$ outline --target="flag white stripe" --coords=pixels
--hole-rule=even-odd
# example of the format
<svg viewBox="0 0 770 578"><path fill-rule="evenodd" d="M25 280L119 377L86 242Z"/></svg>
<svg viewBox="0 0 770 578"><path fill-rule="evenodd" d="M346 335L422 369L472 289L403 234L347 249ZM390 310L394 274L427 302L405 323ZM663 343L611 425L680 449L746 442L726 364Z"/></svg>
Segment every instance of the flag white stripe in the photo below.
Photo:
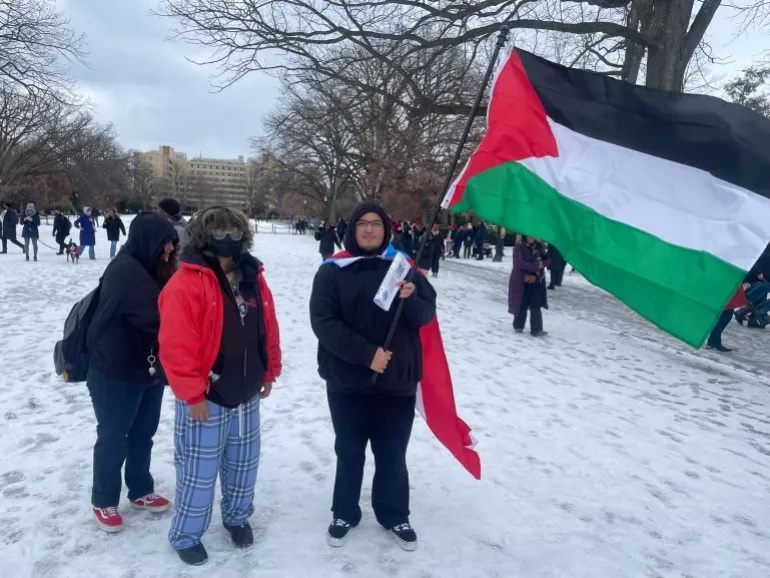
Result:
<svg viewBox="0 0 770 578"><path fill-rule="evenodd" d="M520 162L543 179L560 193L596 211L607 218L644 231L670 244L698 251L704 251L744 270L749 270L768 244L770 225L770 200L742 188L716 178L704 171L583 135L561 125L548 118L549 123L557 142L559 157L529 158Z"/></svg>

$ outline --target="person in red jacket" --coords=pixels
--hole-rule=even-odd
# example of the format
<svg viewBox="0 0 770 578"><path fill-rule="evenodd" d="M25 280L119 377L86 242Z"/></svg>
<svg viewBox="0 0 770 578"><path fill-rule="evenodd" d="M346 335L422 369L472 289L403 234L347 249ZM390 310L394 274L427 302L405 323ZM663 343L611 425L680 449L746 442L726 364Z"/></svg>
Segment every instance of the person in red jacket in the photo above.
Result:
<svg viewBox="0 0 770 578"><path fill-rule="evenodd" d="M262 264L248 252L252 244L252 234L244 215L225 207L212 207L200 213L181 258L181 267L165 287L159 299L161 323L159 337L160 357L170 386L177 399L175 421L176 509L168 539L183 561L192 565L204 564L208 557L201 540L211 521L216 480L219 475L222 491L221 510L223 522L237 548L253 545L253 533L248 521L254 510L254 494L260 451L259 401L268 397L282 367L278 327L272 295L264 279Z"/></svg>

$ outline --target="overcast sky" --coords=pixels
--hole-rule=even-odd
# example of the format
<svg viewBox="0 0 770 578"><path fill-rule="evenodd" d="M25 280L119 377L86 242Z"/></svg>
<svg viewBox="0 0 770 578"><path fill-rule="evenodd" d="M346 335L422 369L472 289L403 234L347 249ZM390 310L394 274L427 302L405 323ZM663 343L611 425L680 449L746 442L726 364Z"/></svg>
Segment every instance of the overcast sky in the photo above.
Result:
<svg viewBox="0 0 770 578"><path fill-rule="evenodd" d="M83 93L88 95L100 121L114 123L124 147L149 151L165 143L188 155L229 158L250 154L248 138L259 134L262 117L272 109L277 90L275 81L266 75L255 72L221 93L212 92L208 81L213 68L196 66L184 59L192 54L191 46L166 41L171 22L149 16L149 10L158 0L57 0L75 27L86 36L89 51L88 66L76 65L75 74ZM710 32L716 54L732 58L733 64L721 68L719 72L727 74L746 65L770 44L770 38L757 34L744 34L735 41L734 34L737 24L723 8Z"/></svg>

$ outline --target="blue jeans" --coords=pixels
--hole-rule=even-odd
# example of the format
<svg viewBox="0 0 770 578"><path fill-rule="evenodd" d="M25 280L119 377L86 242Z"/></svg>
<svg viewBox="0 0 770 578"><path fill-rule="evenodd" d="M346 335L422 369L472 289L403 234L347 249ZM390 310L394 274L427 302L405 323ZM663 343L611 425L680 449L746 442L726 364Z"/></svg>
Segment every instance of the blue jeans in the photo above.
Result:
<svg viewBox="0 0 770 578"><path fill-rule="evenodd" d="M84 245L80 247L80 254L84 256L86 248L88 248L89 258L92 260L96 259L95 258L95 249L94 245Z"/></svg>
<svg viewBox="0 0 770 578"><path fill-rule="evenodd" d="M722 345L721 337L724 330L730 322L733 316L733 310L725 310L721 315L711 333L708 339L708 344L714 347L721 347Z"/></svg>
<svg viewBox="0 0 770 578"><path fill-rule="evenodd" d="M118 241L112 240L114 241L110 241L111 244L110 249L110 258L114 258L116 254Z"/></svg>
<svg viewBox="0 0 770 578"><path fill-rule="evenodd" d="M176 475L175 511L168 540L175 549L184 549L199 544L211 521L217 476L219 476L222 495L220 506L224 525L243 525L254 512L254 497L260 453L260 432L259 395L238 408L230 410L208 400L209 418L203 422L192 419L187 402L176 401L174 437L174 460Z"/></svg>
<svg viewBox="0 0 770 578"><path fill-rule="evenodd" d="M154 492L154 480L150 473L151 449L160 418L164 386L160 385L147 388L113 378L92 370L87 375L87 384L97 421L97 438L93 453L93 481L91 501L94 507L103 508L118 506L122 489L121 470L125 462L125 480L130 501Z"/></svg>

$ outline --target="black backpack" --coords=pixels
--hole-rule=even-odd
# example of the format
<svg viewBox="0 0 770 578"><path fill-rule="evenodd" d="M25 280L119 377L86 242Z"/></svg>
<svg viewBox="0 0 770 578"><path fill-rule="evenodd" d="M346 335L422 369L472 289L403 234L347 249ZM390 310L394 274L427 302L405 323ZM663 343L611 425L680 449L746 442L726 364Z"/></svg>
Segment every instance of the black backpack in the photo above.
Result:
<svg viewBox="0 0 770 578"><path fill-rule="evenodd" d="M100 279L99 285L91 292L73 306L64 325L63 339L55 344L53 356L56 374L63 378L65 382L75 383L85 381L89 370L89 360L86 343L87 332L99 302L102 283Z"/></svg>

